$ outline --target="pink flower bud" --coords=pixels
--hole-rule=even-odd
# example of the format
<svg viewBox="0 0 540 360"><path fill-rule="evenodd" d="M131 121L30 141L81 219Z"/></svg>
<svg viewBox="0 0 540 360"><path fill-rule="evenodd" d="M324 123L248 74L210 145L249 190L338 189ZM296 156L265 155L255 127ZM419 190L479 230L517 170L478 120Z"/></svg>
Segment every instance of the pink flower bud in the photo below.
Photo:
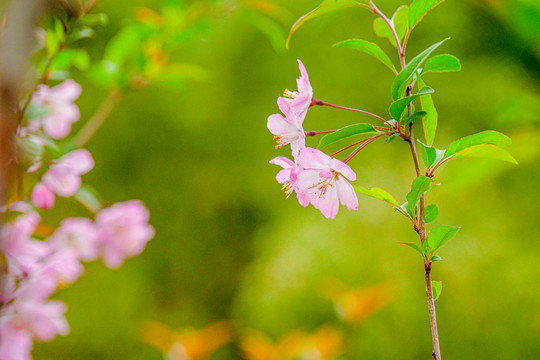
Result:
<svg viewBox="0 0 540 360"><path fill-rule="evenodd" d="M37 208L42 209L50 209L54 206L55 200L55 194L47 186L40 182L35 185L31 195L32 202Z"/></svg>

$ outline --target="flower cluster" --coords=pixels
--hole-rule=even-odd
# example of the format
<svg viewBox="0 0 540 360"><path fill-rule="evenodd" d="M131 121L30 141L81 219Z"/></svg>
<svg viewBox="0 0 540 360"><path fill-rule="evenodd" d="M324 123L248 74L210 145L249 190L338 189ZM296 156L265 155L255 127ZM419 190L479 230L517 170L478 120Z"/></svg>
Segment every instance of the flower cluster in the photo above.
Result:
<svg viewBox="0 0 540 360"><path fill-rule="evenodd" d="M337 215L340 203L350 210L358 210L358 202L356 194L348 180L356 181L356 174L348 165L341 161L331 157L316 149L305 146L306 133L302 127L309 108L316 102L306 69L300 60L298 60L301 75L297 80L298 91L294 92L285 89L284 97L278 97L278 106L282 114L274 114L268 117L267 126L277 142L277 148L290 144L294 161L284 157L277 157L269 162L284 168L277 174L276 179L282 185L288 197L293 191L297 194L297 199L302 206L306 206L311 203L315 208L319 209L326 218L333 219Z"/></svg>
<svg viewBox="0 0 540 360"><path fill-rule="evenodd" d="M54 207L56 196L72 197L78 193L82 184L81 176L95 167L92 155L86 149L71 149L63 151L63 146L54 141L68 136L73 123L79 119L79 110L73 101L81 94L80 86L72 80L67 80L53 88L41 84L33 95L31 105L38 109L35 116L27 115L28 119L21 124L18 133L25 157L30 158L24 183L35 182L29 195L20 188L21 197L2 208L2 218L6 220L0 228L0 310L0 360L30 360L33 341L50 341L58 335L66 335L70 330L64 314L67 309L66 304L55 300L50 300L50 296L60 287L74 283L84 272L83 262L101 259L110 268L117 268L122 265L125 259L140 254L154 234L154 229L149 223L149 212L141 201L135 200L115 204L95 212L95 219L66 217L56 228L42 222L40 212Z"/></svg>

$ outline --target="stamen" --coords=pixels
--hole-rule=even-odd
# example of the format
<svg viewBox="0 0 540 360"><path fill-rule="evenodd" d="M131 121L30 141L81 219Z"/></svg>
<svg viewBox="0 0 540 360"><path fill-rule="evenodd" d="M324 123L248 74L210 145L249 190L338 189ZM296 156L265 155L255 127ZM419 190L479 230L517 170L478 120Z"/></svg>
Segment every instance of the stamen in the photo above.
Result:
<svg viewBox="0 0 540 360"><path fill-rule="evenodd" d="M285 89L284 93L283 91L283 96L286 98L293 99L298 95L297 92L293 92L287 89Z"/></svg>

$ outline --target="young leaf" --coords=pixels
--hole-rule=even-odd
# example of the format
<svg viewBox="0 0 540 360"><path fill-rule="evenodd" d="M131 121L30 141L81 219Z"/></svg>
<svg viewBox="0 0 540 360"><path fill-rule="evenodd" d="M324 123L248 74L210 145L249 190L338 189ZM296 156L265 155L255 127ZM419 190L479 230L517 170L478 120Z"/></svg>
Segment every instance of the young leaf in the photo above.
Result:
<svg viewBox="0 0 540 360"><path fill-rule="evenodd" d="M393 100L397 100L400 96L400 89L402 85L406 84L413 75L434 50L448 39L444 39L428 48L414 58L403 68L399 74L395 79L392 85L392 96Z"/></svg>
<svg viewBox="0 0 540 360"><path fill-rule="evenodd" d="M452 159L463 158L468 158L472 157L485 158L495 159L509 162L513 164L518 165L517 161L506 150L499 147L495 145L487 144L482 144L469 147L459 151L452 156Z"/></svg>
<svg viewBox="0 0 540 360"><path fill-rule="evenodd" d="M333 133L328 134L321 139L319 143L318 148L322 148L328 145L338 141L355 135L364 134L376 134L379 132L370 124L355 124L343 128Z"/></svg>
<svg viewBox="0 0 540 360"><path fill-rule="evenodd" d="M382 189L377 187L373 187L370 189L367 188L362 186L353 186L356 192L375 198L396 206L396 207L400 207L399 203L398 203L392 195L386 191Z"/></svg>
<svg viewBox="0 0 540 360"><path fill-rule="evenodd" d="M415 213L416 206L420 198L425 192L429 190L429 186L434 180L425 176L419 176L414 180L412 185L411 192L406 196L408 203L411 207L411 210Z"/></svg>
<svg viewBox="0 0 540 360"><path fill-rule="evenodd" d="M452 72L461 70L461 65L459 59L456 57L448 54L439 55L434 57L427 60L423 69L422 74L430 72Z"/></svg>
<svg viewBox="0 0 540 360"><path fill-rule="evenodd" d="M401 244L403 244L412 248L418 252L423 256L421 257L425 257L425 256L421 248L420 244L412 242L401 242Z"/></svg>
<svg viewBox="0 0 540 360"><path fill-rule="evenodd" d="M427 240L428 245L430 250L433 252L437 250L448 242L453 238L454 238L458 231L459 231L460 227L455 227L443 225L440 225L433 228L429 233Z"/></svg>
<svg viewBox="0 0 540 360"><path fill-rule="evenodd" d="M289 45L292 34L296 31L306 22L321 15L349 7L356 6L360 6L364 7L368 9L370 8L367 4L362 1L346 0L324 0L319 6L305 15L299 18L292 26L286 41L286 46L288 49Z"/></svg>
<svg viewBox="0 0 540 360"><path fill-rule="evenodd" d="M432 204L425 207L424 213L425 219L425 223L430 223L436 220L438 216L439 212L438 206L434 204Z"/></svg>
<svg viewBox="0 0 540 360"><path fill-rule="evenodd" d="M391 142L400 136L400 134L399 133L395 133L391 135L385 140L385 144L386 144Z"/></svg>
<svg viewBox="0 0 540 360"><path fill-rule="evenodd" d="M431 258L431 262L440 261L444 260L441 258L443 257L441 257L438 255L433 255Z"/></svg>
<svg viewBox="0 0 540 360"><path fill-rule="evenodd" d="M485 144L489 144L496 145L502 147L507 146L511 144L511 139L507 136L499 132L491 130L487 130L482 132L459 139L451 143L445 153L445 159L463 149L476 145Z"/></svg>
<svg viewBox="0 0 540 360"><path fill-rule="evenodd" d="M385 65L396 74L398 74L392 62L385 52L377 45L374 43L359 39L351 39L349 40L342 41L332 45L335 47L345 47L358 50L373 56Z"/></svg>
<svg viewBox="0 0 540 360"><path fill-rule="evenodd" d="M410 116L406 118L404 125L406 126L408 125L415 120L422 118L428 114L424 111L418 111L420 112L416 112Z"/></svg>
<svg viewBox="0 0 540 360"><path fill-rule="evenodd" d="M408 26L408 6L400 6L393 15L390 21L393 25L399 40L402 40L407 30ZM381 38L385 38L396 48L396 41L392 32L386 23L382 18L379 17L374 20L373 25L374 30L375 34Z"/></svg>
<svg viewBox="0 0 540 360"><path fill-rule="evenodd" d="M423 161L426 167L429 168L435 163L436 156L436 152L435 148L426 145L422 143L422 142L418 140L418 141L421 145L421 153Z"/></svg>
<svg viewBox="0 0 540 360"><path fill-rule="evenodd" d="M403 112L409 103L410 103L420 96L434 92L433 88L428 87L424 87L416 94L406 97L400 99L392 103L389 109L390 113L395 120L399 121Z"/></svg>
<svg viewBox="0 0 540 360"><path fill-rule="evenodd" d="M432 281L433 298L435 302L438 299L442 291L442 282L440 281Z"/></svg>
<svg viewBox="0 0 540 360"><path fill-rule="evenodd" d="M423 128L425 141L429 145L433 144L436 132L438 120L438 114L435 108L431 94L427 94L420 97L420 102L423 110L427 113L423 120ZM419 88L422 88L426 86L419 74L417 77L417 83Z"/></svg>
<svg viewBox="0 0 540 360"><path fill-rule="evenodd" d="M82 205L95 214L101 210L102 205L99 199L99 196L96 190L92 187L84 183L74 196L75 200L76 200Z"/></svg>
<svg viewBox="0 0 540 360"><path fill-rule="evenodd" d="M408 15L408 21L410 29L414 28L423 18L427 13L430 10L438 5L445 0L414 0L411 4L409 8Z"/></svg>

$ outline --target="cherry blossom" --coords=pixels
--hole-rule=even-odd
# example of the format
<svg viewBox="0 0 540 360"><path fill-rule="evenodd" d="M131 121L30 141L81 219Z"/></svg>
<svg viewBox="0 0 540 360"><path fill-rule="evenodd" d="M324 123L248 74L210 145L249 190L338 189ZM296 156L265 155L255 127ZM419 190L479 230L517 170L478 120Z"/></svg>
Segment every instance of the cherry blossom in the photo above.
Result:
<svg viewBox="0 0 540 360"><path fill-rule="evenodd" d="M267 126L270 132L276 136L274 138L277 142L276 148L280 148L285 145L290 144L291 146L293 156L297 156L302 149L305 148L305 133L302 126L303 118L299 118L293 109L291 103L285 99L280 97L278 100L278 105L281 111L285 116L278 114L269 115L267 122Z"/></svg>
<svg viewBox="0 0 540 360"><path fill-rule="evenodd" d="M137 255L143 251L148 241L153 237L155 232L153 227L148 224L149 216L149 212L142 202L137 200L133 200L116 204L99 212L96 217L96 222L99 233L99 238L101 242L101 255L106 266L113 268L117 268L123 264L125 258L131 257Z"/></svg>
<svg viewBox="0 0 540 360"><path fill-rule="evenodd" d="M297 158L297 162L304 169L298 174L298 178L295 183L296 191L306 197L311 204L316 208L320 210L323 215L329 219L333 219L337 215L340 203L345 206L350 210L358 210L358 202L356 194L352 186L347 180L353 181L356 180L356 175L352 169L343 162L329 156L318 150L311 148L307 148L302 150Z"/></svg>
<svg viewBox="0 0 540 360"><path fill-rule="evenodd" d="M39 85L37 90L32 97L32 103L47 110L47 114L29 121L29 130L41 126L46 134L54 139L61 139L67 136L71 130L72 124L78 120L80 116L79 108L73 103L81 95L81 86L71 79L68 79L52 88L43 84Z"/></svg>
<svg viewBox="0 0 540 360"><path fill-rule="evenodd" d="M290 159L283 157L276 157L269 162L272 164L277 165L282 167L283 169L279 171L276 177L277 182L282 185L282 190L284 190L288 199L292 192L296 190L296 182L298 178L298 174L302 171L301 167ZM298 200L302 206L307 206L309 203L309 199L302 193L296 191Z"/></svg>
<svg viewBox="0 0 540 360"><path fill-rule="evenodd" d="M284 97L290 101L292 108L297 116L303 121L308 111L311 106L313 98L313 90L305 67L301 61L297 59L301 75L297 80L297 87L298 91L291 91L286 89L284 93Z"/></svg>
<svg viewBox="0 0 540 360"><path fill-rule="evenodd" d="M55 194L43 183L40 182L35 185L31 194L31 198L32 202L37 208L42 209L50 209L54 206L55 200Z"/></svg>
<svg viewBox="0 0 540 360"><path fill-rule="evenodd" d="M78 149L67 154L51 165L49 169L42 178L42 183L51 191L62 197L68 197L74 195L79 189L81 185L81 175L82 175L90 171L94 165L94 161L91 154L86 149Z"/></svg>
<svg viewBox="0 0 540 360"><path fill-rule="evenodd" d="M98 247L99 245L98 232L97 228L91 220L86 218L69 218L63 220L55 232L47 241L50 245L58 251L69 249L75 250L78 258L84 261L91 261L97 259L99 250Z"/></svg>

